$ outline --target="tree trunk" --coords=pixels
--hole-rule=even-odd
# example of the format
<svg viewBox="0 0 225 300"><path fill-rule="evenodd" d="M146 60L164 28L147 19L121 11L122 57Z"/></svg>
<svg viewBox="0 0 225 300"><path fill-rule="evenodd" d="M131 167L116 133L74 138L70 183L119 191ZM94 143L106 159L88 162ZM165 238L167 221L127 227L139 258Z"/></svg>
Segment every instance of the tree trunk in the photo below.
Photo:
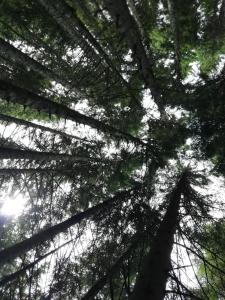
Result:
<svg viewBox="0 0 225 300"><path fill-rule="evenodd" d="M179 27L177 18L177 14L175 6L175 1L173 0L167 0L169 15L170 19L171 29L173 33L174 46L175 62L175 69L177 77L178 86L182 85L181 84L181 80L182 76L181 69L180 60L181 62L180 47L180 41L179 37L180 37L179 31Z"/></svg>
<svg viewBox="0 0 225 300"><path fill-rule="evenodd" d="M30 57L26 54L16 48L1 38L0 39L0 55L5 58L5 59L10 61L16 65L21 65L25 67L23 68L29 68L39 74L45 78L48 78L56 81L68 86L68 82L61 78L51 70L41 64L37 61Z"/></svg>
<svg viewBox="0 0 225 300"><path fill-rule="evenodd" d="M155 80L152 68L153 63L153 59L148 55L141 39L138 27L135 21L130 13L129 9L125 0L105 0L106 5L109 12L115 21L118 28L123 35L125 40L126 40L128 45L131 49L134 57L142 73L142 76L146 84L150 89L155 101L158 106L160 111L163 109L160 92Z"/></svg>
<svg viewBox="0 0 225 300"><path fill-rule="evenodd" d="M85 39L86 35L84 28L80 27L81 23L77 16L75 11L64 1L57 0L57 1L52 0L46 1L42 0L38 0L40 4L44 7L49 14L56 22L62 29L70 39L74 46L75 47L81 47L87 59L95 64L95 66L99 64L105 68L104 64L101 59L97 54L95 50L87 40Z"/></svg>
<svg viewBox="0 0 225 300"><path fill-rule="evenodd" d="M33 174L37 173L42 174L44 173L49 174L47 173L54 174L59 174L60 176L65 175L74 174L76 171L74 167L70 169L66 168L59 168L55 167L57 168L0 168L0 176L11 176L25 174Z"/></svg>
<svg viewBox="0 0 225 300"><path fill-rule="evenodd" d="M143 263L143 267L138 277L132 294L129 300L162 300L165 295L165 291L168 274L171 267L170 258L171 253L173 245L174 237L179 220L179 210L180 202L182 191L186 182L186 173L183 173L179 181L170 196L169 203L166 213L161 223L154 240L150 251L145 258Z"/></svg>
<svg viewBox="0 0 225 300"><path fill-rule="evenodd" d="M23 23L20 24L20 28L23 29L23 33L16 30L11 26L2 20L0 20L0 24L1 22L7 29L8 30L12 32L17 36L19 40L24 41L29 45L32 45L36 50L42 48L44 49L45 54L49 54L51 58L53 56L56 61L58 66L65 70L72 70L71 66L62 58L60 54L59 54L44 41L40 38L36 32L32 31ZM53 75L60 76L58 79L60 83L61 81L65 82L65 79L57 73L52 73ZM75 84L75 80L73 78L73 84L70 84L71 88L74 88ZM36 69L36 72L40 72L40 75L43 70L37 71ZM50 76L49 78L54 78L49 74L48 76ZM30 65L29 67L34 70ZM45 76L47 76L47 74L48 73L44 73L46 74ZM58 81L56 79L56 78L54 80ZM69 82L65 84L69 84ZM42 75L44 74L43 72Z"/></svg>
<svg viewBox="0 0 225 300"><path fill-rule="evenodd" d="M91 117L88 117L59 103L50 100L42 96L37 95L27 90L14 85L7 81L0 80L0 97L5 100L20 104L26 107L27 106L37 110L43 112L50 114L54 114L60 117L71 120L78 123L87 125L103 132L119 138L122 138L131 142L145 146L146 144L138 138L135 137L111 126L95 119Z"/></svg>
<svg viewBox="0 0 225 300"><path fill-rule="evenodd" d="M119 192L113 197L101 203L75 215L64 221L49 228L43 230L29 238L25 239L25 240L5 249L0 252L0 265L7 263L11 261L15 258L36 247L42 243L46 241L50 240L56 236L56 235L65 231L70 227L82 221L91 217L97 213L104 209L105 210L111 208L114 203L122 198L124 201L127 196L127 200L135 190L140 189L137 187L132 189L120 192Z"/></svg>
<svg viewBox="0 0 225 300"><path fill-rule="evenodd" d="M225 22L224 18L225 20L225 0L222 0L222 1L219 13L219 23L222 28L223 31L225 23Z"/></svg>
<svg viewBox="0 0 225 300"><path fill-rule="evenodd" d="M79 43L80 46L86 54L87 57L93 62L98 65L99 63L105 69L107 69L107 74L110 69L114 74L115 74L121 83L121 87L125 87L134 104L136 104L139 108L140 104L137 98L133 95L131 86L123 77L116 67L107 53L99 42L89 30L79 17L76 12L64 1L58 0L50 0L46 2L45 0L38 0L45 8L48 12L55 20L58 24L67 34L73 42L77 43L78 41L77 36L83 41Z"/></svg>
<svg viewBox="0 0 225 300"><path fill-rule="evenodd" d="M42 152L31 150L24 150L11 148L5 147L0 147L0 158L3 159L19 159L40 160L44 160L48 161L50 160L61 161L82 162L87 162L91 160L87 157L80 157L67 154L61 154L50 152Z"/></svg>
<svg viewBox="0 0 225 300"><path fill-rule="evenodd" d="M81 299L82 300L90 300L95 299L95 296L102 290L105 285L110 279L120 268L125 259L126 259L130 256L131 252L135 247L136 246L138 241L137 236L135 236L131 245L114 264L109 270L106 274L106 275L100 278L88 291Z"/></svg>
<svg viewBox="0 0 225 300"><path fill-rule="evenodd" d="M46 2L45 0L38 0L45 8L48 12L55 20L61 28L65 31L72 41L77 42L77 37L82 38L82 43L79 43L81 47L83 43L83 49L85 52L88 48L89 57L93 60L94 56L95 57L94 61L97 62L100 60L97 58L97 54L91 46L91 45L96 49L100 56L107 64L114 73L120 78L121 82L127 86L127 83L122 76L115 67L107 54L99 43L85 25L73 9L64 1L59 0L55 1L56 0L50 0ZM82 37L84 36L89 42L89 43ZM101 61L101 65L105 65L102 63Z"/></svg>
<svg viewBox="0 0 225 300"><path fill-rule="evenodd" d="M15 272L5 276L4 277L0 279L0 286L2 286L6 285L6 284L11 282L16 279L20 276L22 275L28 270L32 268L36 265L41 261L46 258L50 255L54 254L57 251L68 244L74 240L71 240L63 244L49 252L43 255L38 257L36 260L29 264L25 266L21 269Z"/></svg>
<svg viewBox="0 0 225 300"><path fill-rule="evenodd" d="M69 134L66 133L52 128L37 124L36 124L32 122L21 119L14 117L2 114L0 114L0 120L10 123L15 123L15 124L24 126L29 128L29 127L37 129L41 129L40 130L45 132L49 132L55 135L59 135L65 137L65 138L81 140L84 142L85 142L85 139L80 138L80 137ZM88 140L86 141L87 143L88 141Z"/></svg>

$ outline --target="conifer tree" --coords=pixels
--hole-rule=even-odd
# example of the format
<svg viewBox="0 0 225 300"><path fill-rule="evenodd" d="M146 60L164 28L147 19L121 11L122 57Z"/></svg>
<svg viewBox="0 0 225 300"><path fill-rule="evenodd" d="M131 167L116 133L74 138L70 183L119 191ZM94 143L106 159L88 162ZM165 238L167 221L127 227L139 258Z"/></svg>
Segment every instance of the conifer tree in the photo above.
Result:
<svg viewBox="0 0 225 300"><path fill-rule="evenodd" d="M188 299L219 299L224 296L224 252L218 234L224 235L224 217L223 199L208 192L211 177L218 182L225 174L224 149L224 97L225 1L197 0L186 1L180 0L75 0L12 0L0 2L0 232L0 298L5 300L46 299L127 299L131 300ZM25 205L19 213L19 204L22 199Z"/></svg>

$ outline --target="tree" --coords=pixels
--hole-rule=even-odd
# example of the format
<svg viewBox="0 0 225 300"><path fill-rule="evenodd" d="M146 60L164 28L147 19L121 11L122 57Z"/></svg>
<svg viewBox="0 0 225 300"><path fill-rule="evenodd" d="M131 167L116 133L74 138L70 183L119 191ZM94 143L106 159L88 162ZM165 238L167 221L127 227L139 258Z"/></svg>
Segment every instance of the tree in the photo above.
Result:
<svg viewBox="0 0 225 300"><path fill-rule="evenodd" d="M69 0L31 1L11 0L0 3L0 106L1 110L0 119L1 132L0 141L0 191L2 208L13 199L24 198L26 202L23 213L16 218L4 216L0 210L0 265L0 294L2 299L127 299L132 300L147 299L218 299L224 294L223 277L223 262L217 263L221 250L214 239L225 231L220 218L215 222L214 217L221 202L206 194L210 176L224 176L224 68L223 64L224 40L224 1L138 0ZM207 166L205 170L200 169L203 162ZM199 74L190 74L195 68ZM192 284L189 276L195 277Z"/></svg>
<svg viewBox="0 0 225 300"><path fill-rule="evenodd" d="M224 278L225 274L224 269L224 246L223 248L224 240L224 224L222 220L220 220L212 225L207 226L205 231L200 236L198 233L197 238L199 243L202 249L204 256L204 261L199 260L200 264L199 271L202 284L207 292L209 299L218 299L223 298L225 294L224 285Z"/></svg>

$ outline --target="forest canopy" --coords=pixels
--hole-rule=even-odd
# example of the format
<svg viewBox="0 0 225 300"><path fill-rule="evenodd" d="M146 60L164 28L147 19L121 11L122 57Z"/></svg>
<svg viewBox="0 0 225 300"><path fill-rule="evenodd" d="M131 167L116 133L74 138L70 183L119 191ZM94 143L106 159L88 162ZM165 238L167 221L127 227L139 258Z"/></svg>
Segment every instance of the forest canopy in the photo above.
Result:
<svg viewBox="0 0 225 300"><path fill-rule="evenodd" d="M2 0L0 4L0 267L0 298L4 300L99 299L119 300L202 299L225 299L225 224L224 220L225 132L225 0Z"/></svg>

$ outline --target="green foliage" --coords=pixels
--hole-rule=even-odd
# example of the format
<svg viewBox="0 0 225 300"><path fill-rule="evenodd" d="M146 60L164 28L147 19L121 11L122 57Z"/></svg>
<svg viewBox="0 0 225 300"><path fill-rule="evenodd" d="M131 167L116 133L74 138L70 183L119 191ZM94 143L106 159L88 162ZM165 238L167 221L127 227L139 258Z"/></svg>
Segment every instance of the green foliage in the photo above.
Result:
<svg viewBox="0 0 225 300"><path fill-rule="evenodd" d="M151 41L154 51L162 55L165 54L167 54L168 49L167 46L167 36L166 32L165 32L161 29L156 28L151 31L150 36Z"/></svg>
<svg viewBox="0 0 225 300"><path fill-rule="evenodd" d="M207 226L204 232L200 238L200 242L204 252L203 251L206 262L205 263L201 262L199 269L199 273L203 286L203 287L207 294L210 300L219 299L224 298L225 294L225 289L224 285L225 275L224 271L225 267L225 253L224 249L225 237L225 223L221 220L212 225Z"/></svg>
<svg viewBox="0 0 225 300"><path fill-rule="evenodd" d="M224 71L219 74L217 68L225 49L223 11L217 1L207 0L117 1L128 6L128 17L123 19L123 10L114 16L107 0L48 0L10 0L0 3L0 37L18 50L7 54L2 51L0 56L0 112L4 114L26 120L44 121L47 126L56 128L63 134L17 125L12 131L6 121L1 121L0 173L1 199L7 194L12 199L17 192L27 199L24 211L18 218L0 218L1 250L11 246L57 224L61 229L62 222L109 199L112 204L96 212L44 242L40 240L37 247L27 250L14 260L5 263L0 272L2 277L22 269L68 240L67 245L25 271L0 289L0 297L5 300L46 299L79 299L94 285L107 275L107 280L93 299L129 299L145 257L153 247L153 239L157 235L174 195L180 194L180 207L175 241L187 240L191 250L195 249L195 232L204 228L204 235L197 237L205 258L210 264L200 263L198 275L209 299L224 297L224 276L217 269L225 269L224 260L225 222L213 222L209 214L215 204L211 203L201 190L207 180L199 170L205 160L213 164L213 171L225 175L225 105ZM172 292L168 299L192 299L189 291L173 275L183 268L181 262L173 263L167 285ZM50 100L54 116L44 101L38 106L40 111L32 109L39 99L31 94L26 100L26 90ZM194 77L195 83L185 83L192 70L192 65L199 66L199 78ZM29 151L30 159L17 159L18 150ZM138 241L125 259L120 256L129 249L136 236ZM52 159L48 153L66 155L63 160ZM176 190L180 174L186 174L183 184ZM43 152L42 160L35 159L35 151ZM201 290L196 288L193 292L200 297L205 298ZM66 125L58 121L60 116L70 120ZM23 90L18 99L17 90L12 85L18 86ZM35 61L23 60L20 55L26 55ZM169 229L164 235L172 242L174 236L168 236ZM62 115L57 103L62 104L61 109L67 111ZM12 83L10 91L4 81ZM116 271L112 267L119 261ZM26 106L19 105L23 99ZM5 146L14 148L5 151ZM149 97L145 99L147 88Z"/></svg>

